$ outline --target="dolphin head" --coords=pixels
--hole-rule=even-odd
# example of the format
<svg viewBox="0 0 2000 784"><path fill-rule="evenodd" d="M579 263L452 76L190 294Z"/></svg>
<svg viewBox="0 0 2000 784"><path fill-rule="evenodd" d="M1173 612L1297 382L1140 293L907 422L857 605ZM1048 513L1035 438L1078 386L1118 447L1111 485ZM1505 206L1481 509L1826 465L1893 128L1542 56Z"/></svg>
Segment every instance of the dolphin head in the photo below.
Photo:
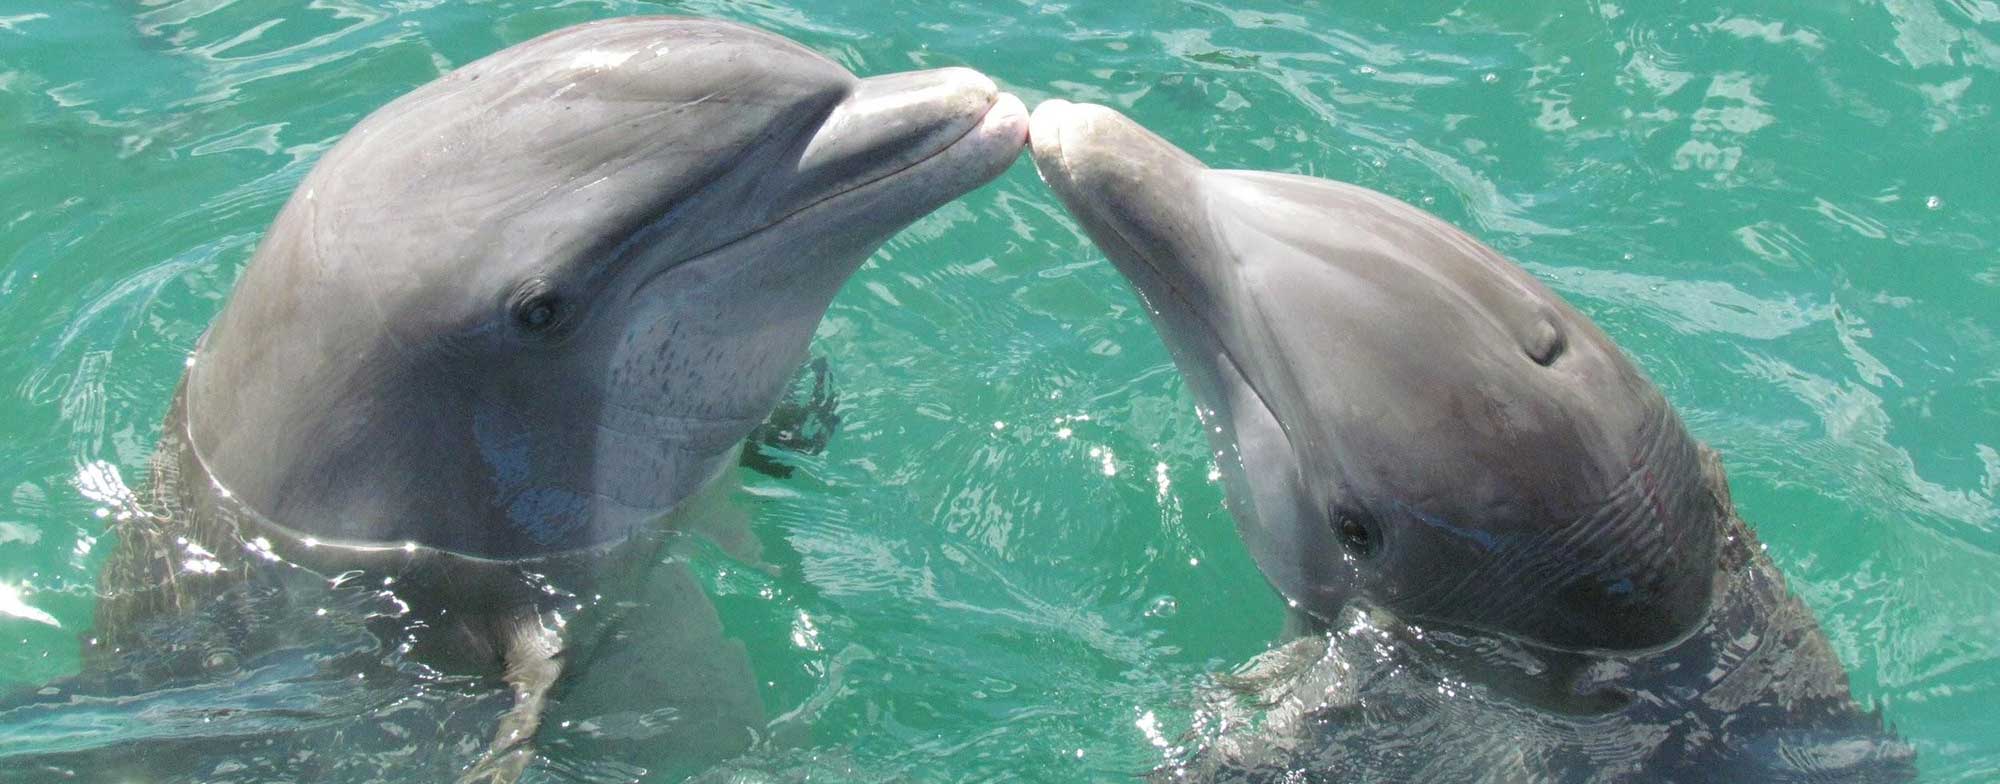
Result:
<svg viewBox="0 0 2000 784"><path fill-rule="evenodd" d="M1242 536L1274 587L1303 611L1330 620L1349 600L1362 599L1415 623L1488 632L1567 652L1626 652L1665 647L1699 627L1709 611L1725 502L1708 478L1700 448L1650 381L1594 323L1498 253L1426 212L1365 188L1307 177L1211 169L1113 110L1051 101L1037 108L1031 124L1033 158L1046 181L1141 295L1198 401Z"/></svg>
<svg viewBox="0 0 2000 784"><path fill-rule="evenodd" d="M412 545L503 560L616 543L666 513L728 466L734 447L778 401L835 291L881 243L919 217L1000 174L1025 144L1026 110L974 70L944 69L859 79L828 59L781 37L715 21L647 16L587 24L550 33L467 65L374 111L325 154L282 210L193 359L184 390L191 440L214 480L272 522L321 541Z"/></svg>

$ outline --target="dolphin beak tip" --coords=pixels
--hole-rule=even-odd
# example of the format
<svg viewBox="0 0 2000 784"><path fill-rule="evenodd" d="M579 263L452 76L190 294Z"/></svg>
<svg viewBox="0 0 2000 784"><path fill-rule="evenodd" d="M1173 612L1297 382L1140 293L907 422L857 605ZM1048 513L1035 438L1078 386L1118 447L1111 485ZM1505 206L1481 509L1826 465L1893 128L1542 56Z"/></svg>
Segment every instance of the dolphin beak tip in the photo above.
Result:
<svg viewBox="0 0 2000 784"><path fill-rule="evenodd" d="M1061 99L1050 99L1042 102L1036 106L1030 118L1030 137L1032 141L1045 141L1053 144L1059 135L1058 131L1065 118L1077 104Z"/></svg>
<svg viewBox="0 0 2000 784"><path fill-rule="evenodd" d="M1051 99L1042 102L1036 106L1028 122L1027 143L1038 172L1043 181L1054 186L1051 176L1060 176L1063 163L1062 142L1062 131L1067 121L1073 116L1078 105L1062 99Z"/></svg>
<svg viewBox="0 0 2000 784"><path fill-rule="evenodd" d="M1015 140L1017 147L1026 145L1029 140L1031 117L1022 99L1012 93L1000 92L989 110L983 124L997 134L1009 139Z"/></svg>

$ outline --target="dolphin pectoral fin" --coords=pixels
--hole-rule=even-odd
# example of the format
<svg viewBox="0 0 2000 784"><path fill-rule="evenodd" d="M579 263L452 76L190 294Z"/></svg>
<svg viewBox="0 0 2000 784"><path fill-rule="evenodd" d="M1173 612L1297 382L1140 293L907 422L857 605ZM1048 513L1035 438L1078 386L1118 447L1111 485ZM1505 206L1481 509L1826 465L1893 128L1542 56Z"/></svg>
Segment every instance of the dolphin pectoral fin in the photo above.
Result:
<svg viewBox="0 0 2000 784"><path fill-rule="evenodd" d="M516 703L500 719L493 742L479 761L459 779L459 784L510 784L518 780L535 756L533 740L541 724L550 693L561 674L562 633L537 613L526 613L502 624L500 631L504 644L504 678L514 691Z"/></svg>
<svg viewBox="0 0 2000 784"><path fill-rule="evenodd" d="M825 357L814 357L801 371L799 379L810 373L812 380L810 392L800 388L799 380L795 380L793 388L771 414L748 438L742 456L742 465L774 478L788 478L794 468L780 461L774 453L787 451L801 454L816 455L824 452L839 424L838 395L833 389L833 378Z"/></svg>

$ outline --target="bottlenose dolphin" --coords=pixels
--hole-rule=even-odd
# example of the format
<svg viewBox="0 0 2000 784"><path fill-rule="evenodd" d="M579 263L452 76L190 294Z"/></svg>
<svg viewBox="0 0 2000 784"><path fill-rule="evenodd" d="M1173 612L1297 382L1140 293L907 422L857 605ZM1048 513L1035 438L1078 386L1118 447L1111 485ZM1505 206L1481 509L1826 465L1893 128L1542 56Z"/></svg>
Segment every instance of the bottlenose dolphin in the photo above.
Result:
<svg viewBox="0 0 2000 784"><path fill-rule="evenodd" d="M637 16L561 29L468 64L372 112L323 155L275 219L222 310L195 349L167 418L157 458L153 508L121 524L86 657L114 657L148 642L136 631L300 567L342 582L394 586L396 638L414 659L449 671L502 674L516 695L488 753L467 778L510 780L525 766L546 699L577 646L578 616L634 597L669 534L737 462L739 445L781 399L835 290L884 242L913 221L1000 174L1025 145L1027 111L980 73L959 67L859 79L826 57L778 36L719 21ZM223 646L181 662L191 669L230 667L245 653ZM700 681L703 662L641 659Z"/></svg>
<svg viewBox="0 0 2000 784"><path fill-rule="evenodd" d="M1833 648L1734 511L1722 468L1638 367L1590 320L1501 254L1430 214L1367 188L1303 176L1212 169L1114 110L1050 100L1031 119L1032 156L1045 181L1140 295L1196 399L1242 540L1293 611L1289 630L1302 636L1260 659L1236 685L1274 706L1256 737L1227 736L1174 772L1201 777L1351 781L1794 781L1899 780L1911 775L1912 751L1855 704Z"/></svg>

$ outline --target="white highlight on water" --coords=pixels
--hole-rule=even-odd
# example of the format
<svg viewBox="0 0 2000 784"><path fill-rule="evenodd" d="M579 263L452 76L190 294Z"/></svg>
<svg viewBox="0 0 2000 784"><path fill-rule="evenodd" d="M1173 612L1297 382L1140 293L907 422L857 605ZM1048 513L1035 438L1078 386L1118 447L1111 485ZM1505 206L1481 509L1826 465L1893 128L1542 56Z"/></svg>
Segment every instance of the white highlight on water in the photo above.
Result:
<svg viewBox="0 0 2000 784"><path fill-rule="evenodd" d="M0 614L47 625L62 629L62 625L56 618L44 611L29 605L24 600L20 586L0 582Z"/></svg>

